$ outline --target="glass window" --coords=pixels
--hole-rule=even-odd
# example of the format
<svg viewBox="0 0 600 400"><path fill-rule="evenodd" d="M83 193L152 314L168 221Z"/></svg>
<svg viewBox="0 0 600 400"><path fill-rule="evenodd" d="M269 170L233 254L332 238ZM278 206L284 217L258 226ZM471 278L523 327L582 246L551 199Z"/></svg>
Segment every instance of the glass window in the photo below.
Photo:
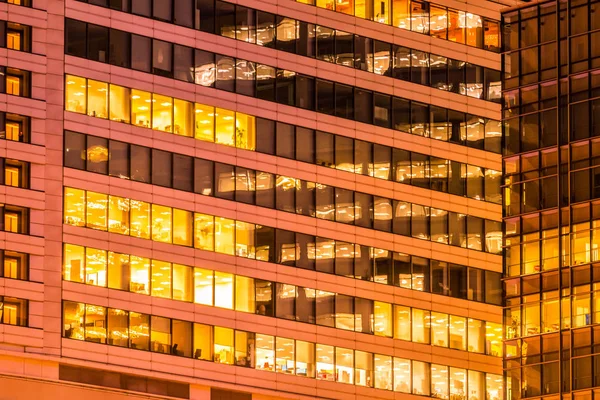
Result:
<svg viewBox="0 0 600 400"><path fill-rule="evenodd" d="M148 92L132 89L131 92L131 116L132 124L143 127L150 128L151 126L151 109L152 99L151 101L152 94Z"/></svg>
<svg viewBox="0 0 600 400"><path fill-rule="evenodd" d="M67 301L63 301L63 337L80 340L84 340L84 323L85 305L82 303L78 303Z"/></svg>
<svg viewBox="0 0 600 400"><path fill-rule="evenodd" d="M86 147L86 135L70 131L65 131L65 149L64 158L65 166L82 170L84 170L86 165L85 161Z"/></svg>
<svg viewBox="0 0 600 400"><path fill-rule="evenodd" d="M109 30L107 27L91 24L87 24L87 58L94 61L104 62L108 62L108 42Z"/></svg>
<svg viewBox="0 0 600 400"><path fill-rule="evenodd" d="M7 278L23 280L28 280L29 270L29 255L27 254L10 251L4 251L4 258L3 265L0 269L0 276Z"/></svg>
<svg viewBox="0 0 600 400"><path fill-rule="evenodd" d="M393 362L394 391L406 393L411 393L411 360L394 357ZM422 382L422 377L417 381Z"/></svg>
<svg viewBox="0 0 600 400"><path fill-rule="evenodd" d="M150 237L150 204L145 202L134 200L130 200L130 232L131 236L147 239L151 238Z"/></svg>
<svg viewBox="0 0 600 400"><path fill-rule="evenodd" d="M256 117L237 112L235 117L236 117L235 125L236 137L236 142L235 146L239 148L250 150L255 150L256 146ZM216 126L219 126L218 122Z"/></svg>
<svg viewBox="0 0 600 400"><path fill-rule="evenodd" d="M434 397L442 399L448 399L449 388L448 387L449 371L449 367L441 365L435 364L431 364L431 392ZM464 381L464 374L463 379Z"/></svg>
<svg viewBox="0 0 600 400"><path fill-rule="evenodd" d="M186 321L172 320L172 344L171 353L175 355L187 357L191 357L192 353L192 323Z"/></svg>
<svg viewBox="0 0 600 400"><path fill-rule="evenodd" d="M151 351L160 353L171 354L171 319L156 316L152 315L151 318L151 332L150 336L151 346Z"/></svg>
<svg viewBox="0 0 600 400"><path fill-rule="evenodd" d="M269 335L256 334L256 369L264 370L269 371L274 371L275 365L274 337Z"/></svg>
<svg viewBox="0 0 600 400"><path fill-rule="evenodd" d="M85 270L85 248L82 246L78 246L70 244L64 244L64 267L63 274L65 280L75 282L83 282L83 274Z"/></svg>
<svg viewBox="0 0 600 400"><path fill-rule="evenodd" d="M88 191L86 194L86 227L96 229L103 230L107 230L107 212L108 196L104 194Z"/></svg>
<svg viewBox="0 0 600 400"><path fill-rule="evenodd" d="M108 118L108 83L87 79L87 94L88 98L87 105L87 114L91 116L105 119Z"/></svg>
<svg viewBox="0 0 600 400"><path fill-rule="evenodd" d="M430 317L431 335L431 343L436 346L444 347L448 347L448 315L443 313L432 312Z"/></svg>
<svg viewBox="0 0 600 400"><path fill-rule="evenodd" d="M85 307L85 340L88 341L102 344L106 343L106 307L91 305L87 304Z"/></svg>
<svg viewBox="0 0 600 400"><path fill-rule="evenodd" d="M215 217L215 251L224 254L235 255L235 221L230 219Z"/></svg>
<svg viewBox="0 0 600 400"><path fill-rule="evenodd" d="M252 354L252 350L255 342L255 334L253 333L237 330L235 332L235 365L246 367L254 367L254 354Z"/></svg>
<svg viewBox="0 0 600 400"><path fill-rule="evenodd" d="M108 254L108 287L120 290L129 290L131 277L130 262L130 258L128 254L122 254L109 251Z"/></svg>
<svg viewBox="0 0 600 400"><path fill-rule="evenodd" d="M86 248L86 254L84 278L84 283L91 285L106 287L107 254L105 250Z"/></svg>
<svg viewBox="0 0 600 400"><path fill-rule="evenodd" d="M234 330L229 328L214 326L214 354L213 358L214 362L218 363L227 364L234 364Z"/></svg>
<svg viewBox="0 0 600 400"><path fill-rule="evenodd" d="M77 57L86 58L86 29L87 23L70 19L66 19L65 24L65 44L66 46L65 53Z"/></svg>
<svg viewBox="0 0 600 400"><path fill-rule="evenodd" d="M194 247L203 250L214 251L214 217L212 216L196 213L194 215Z"/></svg>
<svg viewBox="0 0 600 400"><path fill-rule="evenodd" d="M195 64L194 69L195 83L207 87L213 87L216 80L216 75L215 54L211 52L195 49Z"/></svg>
<svg viewBox="0 0 600 400"><path fill-rule="evenodd" d="M465 335L466 322L466 318L458 316L450 315L449 327L450 341L450 348L461 350L466 350L467 342L467 335Z"/></svg>
<svg viewBox="0 0 600 400"><path fill-rule="evenodd" d="M355 352L355 385L362 386L373 387L373 355L374 354L356 350Z"/></svg>
<svg viewBox="0 0 600 400"><path fill-rule="evenodd" d="M137 70L147 72L151 72L151 54L152 42L150 38L133 34L131 36L131 47L132 51L131 56L131 68Z"/></svg>
<svg viewBox="0 0 600 400"><path fill-rule="evenodd" d="M195 303L213 306L213 288L214 272L210 270L206 270L201 268L194 268L194 299Z"/></svg>
<svg viewBox="0 0 600 400"><path fill-rule="evenodd" d="M150 315L133 312L129 312L129 326L130 346L132 349L149 350L150 334Z"/></svg>
<svg viewBox="0 0 600 400"><path fill-rule="evenodd" d="M297 287L296 294L296 320L302 322L313 324L317 323L315 314L316 310L316 299L317 293L315 289L305 288L301 287Z"/></svg>
<svg viewBox="0 0 600 400"><path fill-rule="evenodd" d="M213 330L212 326L194 323L194 358L203 360L212 361L213 359L212 353L213 345L212 347L213 339Z"/></svg>
<svg viewBox="0 0 600 400"><path fill-rule="evenodd" d="M378 354L376 354L374 358L375 362L374 364L375 374L375 388L380 389L388 390L392 390L392 357Z"/></svg>
<svg viewBox="0 0 600 400"><path fill-rule="evenodd" d="M233 288L234 282L233 284L234 277L232 274L221 272L215 271L214 277L215 305L216 307L220 307L228 309L233 309L233 301L234 293Z"/></svg>
<svg viewBox="0 0 600 400"><path fill-rule="evenodd" d="M295 371L296 375L303 376L311 378L315 378L315 344L310 342L306 342L297 340L295 341L296 347L296 362Z"/></svg>
<svg viewBox="0 0 600 400"><path fill-rule="evenodd" d="M250 313L254 313L256 309L255 300L255 282L253 278L236 275L235 278L235 310L238 311Z"/></svg>
<svg viewBox="0 0 600 400"><path fill-rule="evenodd" d="M335 362L337 382L353 384L354 382L354 351L351 349L336 347L335 350Z"/></svg>
<svg viewBox="0 0 600 400"><path fill-rule="evenodd" d="M467 389L466 385L467 381L467 372L465 369L455 368L450 368L449 372L450 384L450 398L465 398Z"/></svg>
<svg viewBox="0 0 600 400"><path fill-rule="evenodd" d="M485 350L485 342L486 338L485 323L482 321L469 318L468 321L468 351L470 352L483 353Z"/></svg>
<svg viewBox="0 0 600 400"><path fill-rule="evenodd" d="M316 347L316 365L317 379L331 381L335 381L334 368L334 347L332 346L317 344Z"/></svg>
<svg viewBox="0 0 600 400"><path fill-rule="evenodd" d="M130 267L130 291L136 293L146 294L146 295L150 293L150 266L151 264L150 259L136 256L131 256Z"/></svg>
<svg viewBox="0 0 600 400"><path fill-rule="evenodd" d="M152 240L167 243L172 243L172 208L158 205L152 204L151 208L152 212Z"/></svg>
<svg viewBox="0 0 600 400"><path fill-rule="evenodd" d="M156 260L152 260L151 269L151 289L152 287L151 295L156 297L172 298L171 288L172 284L172 267L171 263Z"/></svg>
<svg viewBox="0 0 600 400"><path fill-rule="evenodd" d="M430 327L431 319L430 312L426 310L412 309L412 341L419 343L430 343Z"/></svg>
<svg viewBox="0 0 600 400"><path fill-rule="evenodd" d="M321 325L332 327L336 326L334 318L335 314L335 294L333 293L321 291L320 290L316 292L316 324Z"/></svg>
<svg viewBox="0 0 600 400"><path fill-rule="evenodd" d="M413 394L426 395L430 395L430 386L431 372L429 363L414 361L412 362L413 374Z"/></svg>
<svg viewBox="0 0 600 400"><path fill-rule="evenodd" d="M130 120L131 90L121 86L110 84L109 101L109 108L110 112L109 117L112 121L120 122L129 124Z"/></svg>
<svg viewBox="0 0 600 400"><path fill-rule="evenodd" d="M213 107L197 103L195 103L195 138L201 140L209 141L210 142L214 142L215 107Z"/></svg>
<svg viewBox="0 0 600 400"><path fill-rule="evenodd" d="M129 316L129 312L124 310L109 308L108 311L107 325L108 335L107 344L123 347L129 347L129 329L128 324Z"/></svg>
<svg viewBox="0 0 600 400"><path fill-rule="evenodd" d="M282 318L292 320L296 319L295 307L296 293L296 286L287 284L280 283L276 283L276 304L275 308L276 312L276 318Z"/></svg>
<svg viewBox="0 0 600 400"><path fill-rule="evenodd" d="M235 146L236 142L235 137L240 134L240 145L241 143L241 134L238 132L236 132L236 125L235 112L229 110L217 108L216 111L216 143L224 144L230 146Z"/></svg>
<svg viewBox="0 0 600 400"><path fill-rule="evenodd" d="M85 78L78 77L70 75L66 75L66 84L65 93L66 99L65 110L83 114L87 113L87 83Z"/></svg>
<svg viewBox="0 0 600 400"><path fill-rule="evenodd" d="M280 337L277 336L275 346L276 351L275 364L276 372L291 374L295 374L295 355L294 340Z"/></svg>

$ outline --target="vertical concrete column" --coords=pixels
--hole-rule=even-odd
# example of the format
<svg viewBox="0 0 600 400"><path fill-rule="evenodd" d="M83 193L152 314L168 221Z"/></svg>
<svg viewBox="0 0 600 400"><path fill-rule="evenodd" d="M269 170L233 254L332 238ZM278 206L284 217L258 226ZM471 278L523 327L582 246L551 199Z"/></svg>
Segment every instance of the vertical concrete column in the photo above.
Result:
<svg viewBox="0 0 600 400"><path fill-rule="evenodd" d="M46 0L47 18L46 47L47 65L46 94L47 110L45 132L46 159L45 174L46 181L45 186L46 210L44 219L45 255L45 265L44 282L45 286L44 307L44 350L46 354L61 354L61 292L62 230L63 134L64 104L64 26L65 0Z"/></svg>

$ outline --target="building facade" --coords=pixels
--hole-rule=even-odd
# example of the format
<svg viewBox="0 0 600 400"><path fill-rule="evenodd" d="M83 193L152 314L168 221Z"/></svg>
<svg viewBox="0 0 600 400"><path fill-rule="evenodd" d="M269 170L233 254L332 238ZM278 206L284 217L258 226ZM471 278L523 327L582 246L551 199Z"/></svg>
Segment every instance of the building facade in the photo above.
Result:
<svg viewBox="0 0 600 400"><path fill-rule="evenodd" d="M598 291L598 174L596 158L599 114L597 68L600 4L590 1L542 2L503 12L504 36L503 116L505 127L504 169L506 256L505 362L507 391L513 398L592 398L592 388L600 385L600 366L597 352L599 295Z"/></svg>
<svg viewBox="0 0 600 400"><path fill-rule="evenodd" d="M500 400L514 395L516 382L503 378L502 198L501 11L512 3L495 1L337 0L11 0L0 3L0 123L4 128L0 148L1 185L0 354L0 398L22 399L88 396L92 398L255 399L396 399Z"/></svg>

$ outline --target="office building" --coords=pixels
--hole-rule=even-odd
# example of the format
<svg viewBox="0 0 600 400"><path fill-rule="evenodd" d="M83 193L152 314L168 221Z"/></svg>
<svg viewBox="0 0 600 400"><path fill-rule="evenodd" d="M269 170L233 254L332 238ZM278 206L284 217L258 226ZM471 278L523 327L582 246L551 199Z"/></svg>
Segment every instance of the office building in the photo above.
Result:
<svg viewBox="0 0 600 400"><path fill-rule="evenodd" d="M15 399L85 398L276 399L395 399L502 400L506 392L503 375L502 204L501 11L515 2L436 0L277 0L13 0L0 3L0 125L4 127L0 153L2 214L0 288L0 396Z"/></svg>
<svg viewBox="0 0 600 400"><path fill-rule="evenodd" d="M506 303L505 316L505 358L507 394L510 398L592 399L592 387L600 386L597 350L598 326L598 259L598 171L597 167L599 106L598 101L598 39L600 24L600 3L584 1L550 1L527 5L503 11L504 36L503 117L505 126L504 185Z"/></svg>

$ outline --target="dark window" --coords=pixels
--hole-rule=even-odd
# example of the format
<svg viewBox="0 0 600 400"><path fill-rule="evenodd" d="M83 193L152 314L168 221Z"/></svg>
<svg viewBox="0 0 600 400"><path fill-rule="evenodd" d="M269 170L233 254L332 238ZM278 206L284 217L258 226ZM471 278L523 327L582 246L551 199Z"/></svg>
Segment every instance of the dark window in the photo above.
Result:
<svg viewBox="0 0 600 400"><path fill-rule="evenodd" d="M131 6L133 15L134 14L141 15L147 17L151 17L151 14L152 4L151 0L133 0L131 1L132 5Z"/></svg>
<svg viewBox="0 0 600 400"><path fill-rule="evenodd" d="M355 331L369 334L373 332L373 318L374 320L373 311L374 307L373 300L361 298L355 298L355 308L354 312L355 318Z"/></svg>
<svg viewBox="0 0 600 400"><path fill-rule="evenodd" d="M329 62L335 62L335 30L330 28L319 26L316 31L316 55L317 59Z"/></svg>
<svg viewBox="0 0 600 400"><path fill-rule="evenodd" d="M70 19L67 19L65 24L66 48L65 52L67 54L79 57L86 58L86 23Z"/></svg>
<svg viewBox="0 0 600 400"><path fill-rule="evenodd" d="M335 86L335 107L336 113L334 114L338 117L349 119L354 119L353 91L353 87L336 83Z"/></svg>
<svg viewBox="0 0 600 400"><path fill-rule="evenodd" d="M316 80L316 87L317 111L323 113L331 115L334 115L335 105L334 86L333 82L328 81Z"/></svg>
<svg viewBox="0 0 600 400"><path fill-rule="evenodd" d="M174 22L175 24L192 28L193 26L193 16L194 18L193 9L193 4L194 0L174 0Z"/></svg>
<svg viewBox="0 0 600 400"><path fill-rule="evenodd" d="M257 21L257 32L256 43L259 45L271 48L275 46L275 15L265 12L259 10L256 11Z"/></svg>
<svg viewBox="0 0 600 400"><path fill-rule="evenodd" d="M131 34L120 30L110 29L109 48L109 62L110 64L126 68L130 68L130 58L131 52L130 48L131 38Z"/></svg>
<svg viewBox="0 0 600 400"><path fill-rule="evenodd" d="M258 172L256 178L256 205L269 208L275 208L275 176L272 174L264 172Z"/></svg>
<svg viewBox="0 0 600 400"><path fill-rule="evenodd" d="M449 295L450 288L448 280L448 264L444 262L432 260L431 268L431 272L432 284L431 292L435 294Z"/></svg>
<svg viewBox="0 0 600 400"><path fill-rule="evenodd" d="M274 67L266 66L268 65L259 64L257 67L256 94L257 98L269 101L275 101L275 92L276 70Z"/></svg>
<svg viewBox="0 0 600 400"><path fill-rule="evenodd" d="M86 147L85 142L86 138L85 135L78 133L69 131L65 131L65 144L64 161L66 167L75 168L81 170L85 170L85 155Z"/></svg>
<svg viewBox="0 0 600 400"><path fill-rule="evenodd" d="M185 191L192 192L194 183L193 180L193 158L188 156L173 153L173 188Z"/></svg>
<svg viewBox="0 0 600 400"><path fill-rule="evenodd" d="M152 49L153 59L152 64L153 70L153 74L162 76L167 77L173 77L173 68L172 63L173 47L172 43L171 43L155 39L153 41L153 51Z"/></svg>
<svg viewBox="0 0 600 400"><path fill-rule="evenodd" d="M295 212L298 214L314 217L315 215L316 186L315 183L302 180L300 182L300 186L296 188L296 207Z"/></svg>
<svg viewBox="0 0 600 400"><path fill-rule="evenodd" d="M354 63L354 50L353 46L354 42L354 35L337 29L335 36L335 44L336 58L335 60L337 64L342 65L353 67Z"/></svg>
<svg viewBox="0 0 600 400"><path fill-rule="evenodd" d="M196 25L196 29L205 32L214 33L215 29L215 4L214 0L195 0L196 6L196 19L195 17Z"/></svg>
<svg viewBox="0 0 600 400"><path fill-rule="evenodd" d="M297 321L313 324L317 323L315 314L316 308L316 293L315 289L304 288L302 287L296 287L296 317Z"/></svg>
<svg viewBox="0 0 600 400"><path fill-rule="evenodd" d="M130 150L131 154L130 163L131 180L147 183L151 183L150 176L150 170L151 166L150 155L150 149L148 148L135 145L130 145Z"/></svg>
<svg viewBox="0 0 600 400"><path fill-rule="evenodd" d="M315 101L315 82L314 78L297 74L295 75L296 79L296 99L295 106L306 109L313 110Z"/></svg>
<svg viewBox="0 0 600 400"><path fill-rule="evenodd" d="M294 150L295 144L295 130L293 125L285 124L277 121L276 128L276 155L282 157L293 159L295 158Z"/></svg>
<svg viewBox="0 0 600 400"><path fill-rule="evenodd" d="M295 264L295 249L296 245L294 232L280 229L276 229L276 263L285 265L294 266Z"/></svg>
<svg viewBox="0 0 600 400"><path fill-rule="evenodd" d="M209 87L213 87L216 79L215 54L211 52L195 49L194 72L195 79L195 83L204 86Z"/></svg>
<svg viewBox="0 0 600 400"><path fill-rule="evenodd" d="M250 43L256 43L256 19L255 10L245 7L238 5L236 7L236 39Z"/></svg>
<svg viewBox="0 0 600 400"><path fill-rule="evenodd" d="M373 93L373 115L374 119L373 123L378 126L389 128L391 127L391 98L390 96L378 93Z"/></svg>
<svg viewBox="0 0 600 400"><path fill-rule="evenodd" d="M484 283L484 270L479 269L475 268L468 268L468 299L481 302L485 300L484 297L485 290Z"/></svg>
<svg viewBox="0 0 600 400"><path fill-rule="evenodd" d="M213 187L214 165L213 161L199 159L195 158L194 161L194 192L197 193L208 196L213 196Z"/></svg>
<svg viewBox="0 0 600 400"><path fill-rule="evenodd" d="M299 22L294 19L281 16L276 16L277 35L276 48L280 50L292 53L296 53L296 24Z"/></svg>
<svg viewBox="0 0 600 400"><path fill-rule="evenodd" d="M295 87L295 73L293 72L279 69L277 70L276 93L276 98L277 102L285 105L294 106L295 100L294 85Z"/></svg>
<svg viewBox="0 0 600 400"><path fill-rule="evenodd" d="M313 164L315 163L315 132L314 130L298 126L296 128L296 160L305 162Z"/></svg>
<svg viewBox="0 0 600 400"><path fill-rule="evenodd" d="M335 205L334 188L330 186L324 185L317 186L316 201L316 214L318 218L334 221L335 219ZM317 262L317 266L319 265Z"/></svg>
<svg viewBox="0 0 600 400"><path fill-rule="evenodd" d="M355 194L355 224L362 227L367 228L371 228L373 219L373 195L357 192Z"/></svg>
<svg viewBox="0 0 600 400"><path fill-rule="evenodd" d="M193 49L185 46L175 45L174 48L174 58L176 61L174 64L175 71L174 72L174 78L180 80L192 83L194 82L193 67Z"/></svg>
<svg viewBox="0 0 600 400"><path fill-rule="evenodd" d="M335 322L334 318L336 310L335 309L335 295L336 294L322 291L318 291L316 299L316 321L317 325L322 325L331 327L335 327Z"/></svg>
<svg viewBox="0 0 600 400"><path fill-rule="evenodd" d="M299 233L296 233L296 267L311 270L315 270L315 257L313 256L314 252L315 244L315 238L316 237Z"/></svg>
<svg viewBox="0 0 600 400"><path fill-rule="evenodd" d="M350 330L354 330L354 297L338 294L335 297L335 327L341 329Z"/></svg>
<svg viewBox="0 0 600 400"><path fill-rule="evenodd" d="M256 121L257 138L256 143L256 151L262 153L274 155L275 153L275 122L271 120L267 120L262 118L257 118Z"/></svg>
<svg viewBox="0 0 600 400"><path fill-rule="evenodd" d="M255 200L256 175L256 171L251 169L236 167L235 169L236 173L235 194L235 200L239 202L250 204L254 204Z"/></svg>
<svg viewBox="0 0 600 400"><path fill-rule="evenodd" d="M411 110L410 105L410 101L394 97L393 96L392 101L392 125L393 129L399 130L405 132L410 132L411 128L410 121L410 114Z"/></svg>
<svg viewBox="0 0 600 400"><path fill-rule="evenodd" d="M109 143L109 175L129 179L129 144L112 140Z"/></svg>
<svg viewBox="0 0 600 400"><path fill-rule="evenodd" d="M221 1L216 1L216 33L222 36L231 38L235 38L235 5L233 4Z"/></svg>
<svg viewBox="0 0 600 400"><path fill-rule="evenodd" d="M151 54L151 40L150 38L132 34L131 37L131 67L134 69L146 72L150 72L151 68L150 58Z"/></svg>
<svg viewBox="0 0 600 400"><path fill-rule="evenodd" d="M98 25L88 24L87 37L87 58L91 60L102 62L108 62L108 43L109 29Z"/></svg>
<svg viewBox="0 0 600 400"><path fill-rule="evenodd" d="M394 45L393 54L393 77L397 79L403 80L410 81L411 51L409 48Z"/></svg>
<svg viewBox="0 0 600 400"><path fill-rule="evenodd" d="M354 118L356 121L371 124L373 123L373 93L362 89L356 88L354 91L354 107L355 113Z"/></svg>
<svg viewBox="0 0 600 400"><path fill-rule="evenodd" d="M288 177L277 175L276 196L276 209L293 213L295 212L295 187L296 183L294 179Z"/></svg>
<svg viewBox="0 0 600 400"><path fill-rule="evenodd" d="M292 285L288 285L280 283L276 283L276 305L275 309L277 318L282 318L292 320L296 319L295 311L296 287Z"/></svg>
<svg viewBox="0 0 600 400"><path fill-rule="evenodd" d="M341 170L350 171L354 171L354 140L351 138L339 135L334 136L335 140L335 160L336 168Z"/></svg>
<svg viewBox="0 0 600 400"><path fill-rule="evenodd" d="M329 133L318 131L316 133L316 164L329 167L335 167L335 163L334 140L335 136Z"/></svg>
<svg viewBox="0 0 600 400"><path fill-rule="evenodd" d="M225 90L230 92L234 92L235 86L235 63L234 58L217 54L215 59L216 61L216 88L218 89Z"/></svg>
<svg viewBox="0 0 600 400"><path fill-rule="evenodd" d="M244 60L238 59L236 61L236 93L237 93L253 97L255 96L256 74L256 64L252 62Z"/></svg>
<svg viewBox="0 0 600 400"><path fill-rule="evenodd" d="M153 0L153 17L161 20L171 22L172 20L172 6L173 8L172 0ZM176 0L175 3L182 1L180 0Z"/></svg>
<svg viewBox="0 0 600 400"><path fill-rule="evenodd" d="M218 163L214 163L215 189L215 196L221 198L230 200L234 200L235 181L234 166L226 164Z"/></svg>
<svg viewBox="0 0 600 400"><path fill-rule="evenodd" d="M450 296L457 298L466 299L467 297L467 268L464 266L453 264L449 264L449 276L450 292Z"/></svg>
<svg viewBox="0 0 600 400"><path fill-rule="evenodd" d="M152 184L167 187L172 187L172 153L167 152L155 149L152 149Z"/></svg>
<svg viewBox="0 0 600 400"><path fill-rule="evenodd" d="M315 25L311 24L301 21L297 21L298 25L298 36L299 34L297 49L297 54L309 57L314 57L315 55L316 38Z"/></svg>

